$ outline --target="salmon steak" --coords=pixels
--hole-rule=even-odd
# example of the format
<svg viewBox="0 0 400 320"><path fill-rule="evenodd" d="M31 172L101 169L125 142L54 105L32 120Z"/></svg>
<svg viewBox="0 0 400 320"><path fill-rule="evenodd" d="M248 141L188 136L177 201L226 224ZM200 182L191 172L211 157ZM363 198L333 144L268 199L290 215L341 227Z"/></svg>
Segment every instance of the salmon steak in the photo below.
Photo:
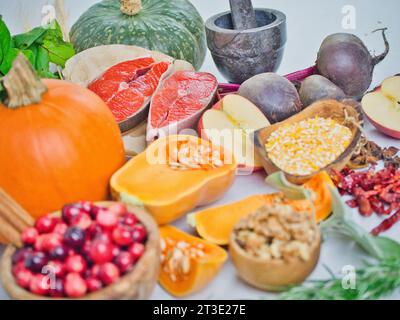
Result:
<svg viewBox="0 0 400 320"><path fill-rule="evenodd" d="M107 104L114 116L117 122L121 122L133 116L143 109L149 102L151 97L155 92L162 77L170 67L170 63L166 62L156 62L150 57L146 57L122 62L111 67L100 76L88 85L88 89L95 93Z"/></svg>
<svg viewBox="0 0 400 320"><path fill-rule="evenodd" d="M204 110L212 104L217 90L218 83L216 78L211 73L188 71L177 71L161 83L159 88L154 95L151 101L148 121L147 136L147 141L152 141L162 135L177 134L180 130L194 128Z"/></svg>

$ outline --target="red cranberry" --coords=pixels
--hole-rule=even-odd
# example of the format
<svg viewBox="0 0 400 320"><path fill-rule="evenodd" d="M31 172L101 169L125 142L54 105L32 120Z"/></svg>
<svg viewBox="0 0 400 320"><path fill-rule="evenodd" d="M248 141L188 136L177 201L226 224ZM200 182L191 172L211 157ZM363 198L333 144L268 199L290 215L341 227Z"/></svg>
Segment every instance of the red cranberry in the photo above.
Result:
<svg viewBox="0 0 400 320"><path fill-rule="evenodd" d="M64 261L68 255L68 250L63 244L52 249L49 253L50 258L55 260Z"/></svg>
<svg viewBox="0 0 400 320"><path fill-rule="evenodd" d="M87 287L89 292L92 292L97 291L103 287L102 282L98 279L94 277L89 277L86 281Z"/></svg>
<svg viewBox="0 0 400 320"><path fill-rule="evenodd" d="M85 295L87 291L87 287L86 282L79 273L70 273L65 277L64 289L67 296L72 298L84 296Z"/></svg>
<svg viewBox="0 0 400 320"><path fill-rule="evenodd" d="M113 229L118 223L118 216L114 213L108 210L100 210L96 218L97 223L101 226L108 229Z"/></svg>
<svg viewBox="0 0 400 320"><path fill-rule="evenodd" d="M95 238L95 237L103 232L103 230L100 225L99 225L96 223L92 223L86 231L87 236L91 239Z"/></svg>
<svg viewBox="0 0 400 320"><path fill-rule="evenodd" d="M21 238L24 244L27 245L34 245L35 242L39 234L39 233L36 228L32 227L28 228L26 228L22 233Z"/></svg>
<svg viewBox="0 0 400 320"><path fill-rule="evenodd" d="M70 224L72 226L76 226L84 230L89 228L92 224L93 222L90 216L86 213L82 213L82 214L72 218Z"/></svg>
<svg viewBox="0 0 400 320"><path fill-rule="evenodd" d="M30 291L35 294L42 295L47 295L49 291L48 279L45 275L41 274L37 274L32 276L30 281L29 288Z"/></svg>
<svg viewBox="0 0 400 320"><path fill-rule="evenodd" d="M137 218L134 214L128 213L124 215L121 220L122 220L122 223L127 226L133 226L137 224L138 223L138 219Z"/></svg>
<svg viewBox="0 0 400 320"><path fill-rule="evenodd" d="M70 204L64 206L61 211L62 215L62 218L65 223L69 224L73 218L85 212L79 205Z"/></svg>
<svg viewBox="0 0 400 320"><path fill-rule="evenodd" d="M92 219L96 220L97 216L100 211L106 210L108 209L103 207L97 206L93 206L91 210L90 214L92 218Z"/></svg>
<svg viewBox="0 0 400 320"><path fill-rule="evenodd" d="M134 262L134 260L132 254L129 252L124 251L119 254L114 261L117 267L118 267L122 274L123 274L129 271L132 266Z"/></svg>
<svg viewBox="0 0 400 320"><path fill-rule="evenodd" d="M78 206L82 209L87 213L90 213L95 206L92 202L88 201L79 201L76 206Z"/></svg>
<svg viewBox="0 0 400 320"><path fill-rule="evenodd" d="M107 231L102 231L101 233L97 234L94 238L94 240L98 240L105 241L111 243L112 243L112 237L113 239L111 232Z"/></svg>
<svg viewBox="0 0 400 320"><path fill-rule="evenodd" d="M85 260L82 256L78 255L74 255L67 258L65 262L65 265L68 272L83 274L86 270L87 268L87 264Z"/></svg>
<svg viewBox="0 0 400 320"><path fill-rule="evenodd" d="M37 230L40 234L52 232L55 227L57 223L57 219L55 217L49 216L43 216L36 221L35 226Z"/></svg>
<svg viewBox="0 0 400 320"><path fill-rule="evenodd" d="M132 233L133 241L142 243L146 240L147 234L146 230L144 226L140 224L133 226Z"/></svg>
<svg viewBox="0 0 400 320"><path fill-rule="evenodd" d="M106 241L102 240L95 240L92 245L90 252L90 258L96 263L102 264L103 263L110 262L113 258L113 245L110 243Z"/></svg>
<svg viewBox="0 0 400 320"><path fill-rule="evenodd" d="M114 204L109 207L108 206L108 210L114 213L118 216L120 216L124 215L127 211L126 205L122 203L118 203Z"/></svg>
<svg viewBox="0 0 400 320"><path fill-rule="evenodd" d="M129 248L128 250L131 254L135 262L142 256L145 250L145 248L143 244L139 243L133 243Z"/></svg>
<svg viewBox="0 0 400 320"><path fill-rule="evenodd" d="M60 236L64 236L65 233L68 228L68 225L63 222L58 222L60 223L57 223L53 231L53 232L62 235Z"/></svg>
<svg viewBox="0 0 400 320"><path fill-rule="evenodd" d="M99 264L97 264L93 266L90 270L90 276L92 277L99 278L100 276L100 271L101 265Z"/></svg>
<svg viewBox="0 0 400 320"><path fill-rule="evenodd" d="M63 279L61 279L57 278L54 284L55 285L50 286L49 293L51 297L57 298L64 297L65 293L64 292L64 283Z"/></svg>
<svg viewBox="0 0 400 320"><path fill-rule="evenodd" d="M101 264L100 271L100 278L102 282L106 285L108 285L115 282L119 279L120 275L119 269L112 263L109 262L102 265Z"/></svg>
<svg viewBox="0 0 400 320"><path fill-rule="evenodd" d="M51 261L46 265L49 266L49 271L54 274L57 278L62 278L65 276L67 269L66 271L66 267L62 262L55 260L53 261Z"/></svg>
<svg viewBox="0 0 400 320"><path fill-rule="evenodd" d="M114 245L113 246L112 252L113 256L113 260L114 259L121 253L121 250L118 246Z"/></svg>
<svg viewBox="0 0 400 320"><path fill-rule="evenodd" d="M86 240L81 250L81 254L87 258L89 258L90 254L90 252L92 245L92 241L88 240Z"/></svg>
<svg viewBox="0 0 400 320"><path fill-rule="evenodd" d="M131 228L129 228L125 226L119 226L114 229L112 234L113 238L113 241L120 246L127 246L133 243L133 235L130 229Z"/></svg>
<svg viewBox="0 0 400 320"><path fill-rule="evenodd" d="M32 278L33 275L32 272L25 268L22 268L19 270L14 274L16 282L20 287L25 288L29 288L30 282Z"/></svg>
<svg viewBox="0 0 400 320"><path fill-rule="evenodd" d="M14 276L19 272L24 269L26 269L25 265L26 264L22 261L12 266L12 273Z"/></svg>
<svg viewBox="0 0 400 320"><path fill-rule="evenodd" d="M69 227L66 232L64 236L64 242L68 247L79 250L83 245L85 241L85 231L78 227Z"/></svg>
<svg viewBox="0 0 400 320"><path fill-rule="evenodd" d="M35 273L40 273L45 265L47 264L47 258L44 252L38 251L40 252L36 252L29 256L25 261L25 266L30 270Z"/></svg>
<svg viewBox="0 0 400 320"><path fill-rule="evenodd" d="M42 251L43 249L43 243L46 236L46 234L42 234L38 236L36 240L34 245L34 249L37 251Z"/></svg>
<svg viewBox="0 0 400 320"><path fill-rule="evenodd" d="M20 248L22 249L18 249L14 254L12 258L12 261L13 265L18 264L16 263L22 262L24 263L27 258L33 253L33 250L30 248Z"/></svg>
<svg viewBox="0 0 400 320"><path fill-rule="evenodd" d="M47 252L51 251L53 249L62 245L62 236L56 233L50 233L42 236L43 237L41 245L42 249L43 250Z"/></svg>

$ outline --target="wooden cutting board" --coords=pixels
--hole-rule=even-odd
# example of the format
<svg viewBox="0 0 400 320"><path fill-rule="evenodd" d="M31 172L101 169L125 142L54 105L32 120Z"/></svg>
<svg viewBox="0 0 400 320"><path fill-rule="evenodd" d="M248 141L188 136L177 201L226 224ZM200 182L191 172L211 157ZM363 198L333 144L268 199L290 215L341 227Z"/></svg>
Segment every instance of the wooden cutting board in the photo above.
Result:
<svg viewBox="0 0 400 320"><path fill-rule="evenodd" d="M147 121L143 121L142 123L128 131L122 134L125 150L125 155L129 158L135 156L145 150L147 146L146 137L146 133Z"/></svg>

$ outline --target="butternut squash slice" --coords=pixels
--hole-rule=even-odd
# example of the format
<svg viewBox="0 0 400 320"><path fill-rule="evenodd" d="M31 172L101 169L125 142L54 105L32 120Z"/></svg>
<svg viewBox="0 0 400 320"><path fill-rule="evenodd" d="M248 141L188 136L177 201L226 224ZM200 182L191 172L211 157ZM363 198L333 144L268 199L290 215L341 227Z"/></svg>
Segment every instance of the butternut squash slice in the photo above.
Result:
<svg viewBox="0 0 400 320"><path fill-rule="evenodd" d="M235 159L230 152L197 137L188 135L171 135L157 140L150 145L145 151L133 158L114 174L110 183L114 198L129 203L141 203L160 225L166 224L180 217L197 206L212 203L224 194L233 182L237 165ZM202 159L195 158L195 154L202 155ZM183 156L188 149L189 157Z"/></svg>
<svg viewBox="0 0 400 320"><path fill-rule="evenodd" d="M326 171L321 171L304 184L303 187L311 191L311 196L314 204L316 216L316 222L319 223L326 219L331 214L332 210L332 196L329 187L336 187Z"/></svg>
<svg viewBox="0 0 400 320"><path fill-rule="evenodd" d="M188 234L172 226L164 226L160 228L162 257L161 268L159 279L160 285L169 293L177 297L182 297L197 292L206 286L217 274L223 265L227 258L227 252L223 249L202 239Z"/></svg>
<svg viewBox="0 0 400 320"><path fill-rule="evenodd" d="M254 212L261 207L279 201L292 205L298 210L311 209L309 200L291 200L285 199L282 193L274 193L272 194L263 194L253 195L236 202L220 206L207 209L194 213L188 215L187 221L190 226L194 227L199 235L206 240L212 243L220 245L228 245L230 236L235 224L242 218ZM311 191L311 195L316 215L317 224L328 217L332 210L332 198L328 186L333 184L328 174L324 171L317 174L302 186Z"/></svg>

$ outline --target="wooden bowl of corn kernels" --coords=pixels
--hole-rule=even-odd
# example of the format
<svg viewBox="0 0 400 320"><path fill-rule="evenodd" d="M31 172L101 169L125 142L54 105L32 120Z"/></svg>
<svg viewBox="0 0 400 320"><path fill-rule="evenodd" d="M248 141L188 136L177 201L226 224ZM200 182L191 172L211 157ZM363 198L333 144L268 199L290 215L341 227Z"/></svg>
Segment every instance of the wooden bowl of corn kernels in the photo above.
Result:
<svg viewBox="0 0 400 320"><path fill-rule="evenodd" d="M283 121L256 131L253 138L256 149L260 156L265 171L269 174L279 171L283 171L288 181L297 184L302 184L309 180L315 174L323 170L329 171L333 169L338 170L343 169L350 159L361 137L361 115L357 101L347 99L341 102L334 100L322 100L314 103L299 113ZM296 130L301 130L301 136L297 135Z"/></svg>

